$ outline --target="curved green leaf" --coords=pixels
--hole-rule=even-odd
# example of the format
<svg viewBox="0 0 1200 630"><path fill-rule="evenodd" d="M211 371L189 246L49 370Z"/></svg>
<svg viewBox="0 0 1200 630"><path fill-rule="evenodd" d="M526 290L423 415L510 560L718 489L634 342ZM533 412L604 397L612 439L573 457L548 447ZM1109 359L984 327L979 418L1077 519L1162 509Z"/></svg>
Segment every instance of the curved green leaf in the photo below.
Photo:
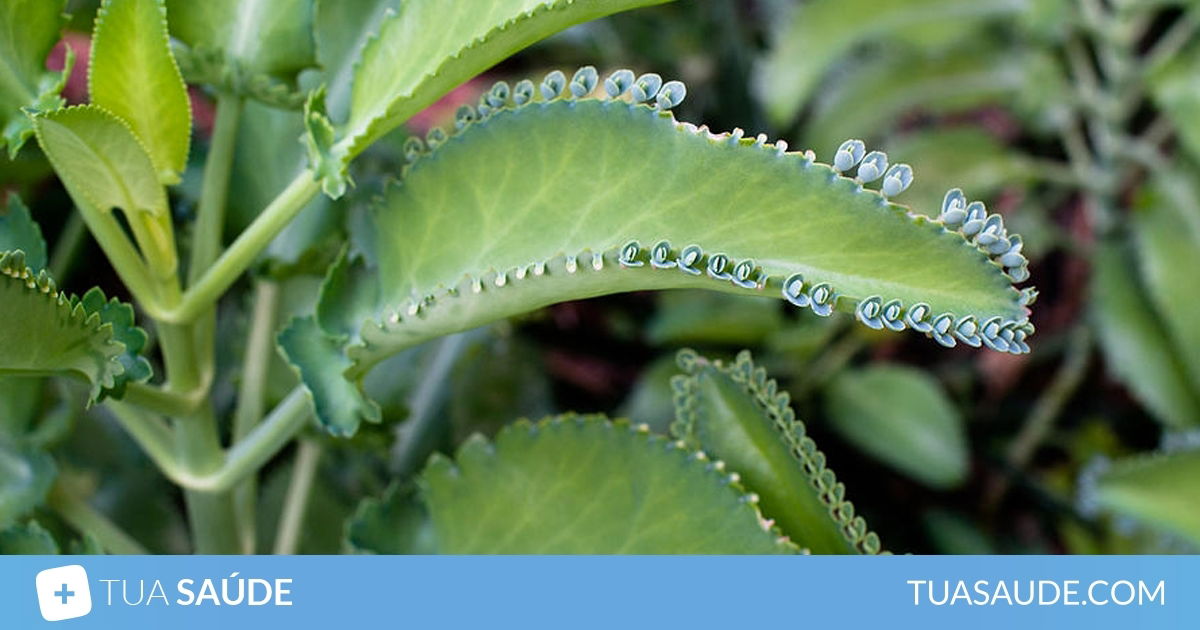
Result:
<svg viewBox="0 0 1200 630"><path fill-rule="evenodd" d="M15 159L17 152L34 130L21 110L46 111L58 108L65 101L59 96L71 64L61 73L48 72L45 67L46 58L58 39L65 20L66 0L7 0L0 5L0 149L7 144L9 159Z"/></svg>
<svg viewBox="0 0 1200 630"><path fill-rule="evenodd" d="M16 193L9 193L7 203L7 211L0 210L0 252L19 250L25 252L25 263L32 271L37 272L45 268L47 263L47 248L39 226L33 219L28 209Z"/></svg>
<svg viewBox="0 0 1200 630"><path fill-rule="evenodd" d="M40 450L26 447L18 447L0 435L0 530L4 529L32 510L43 502L56 476L57 471L52 456Z"/></svg>
<svg viewBox="0 0 1200 630"><path fill-rule="evenodd" d="M999 215L987 216L982 204L972 204L966 228L961 191L949 195L947 223L915 215L806 154L784 152L784 144L707 131L673 119L667 111L617 100L557 99L514 106L506 84L494 89L488 115L448 139L439 129L430 134L437 149L413 163L372 212L359 244L367 257L350 275L343 264L333 271L316 314L323 331L345 340L354 381L380 360L420 342L563 301L644 289L696 288L781 298L825 316L836 308L854 313L870 327L897 330L913 327L952 347L959 341L1014 352L1026 352L1025 337L1032 332L1025 305L1030 296L1012 288L1013 279L1027 276L1019 237L1007 235ZM524 82L510 94L519 101L535 88ZM414 139L408 146L413 157L421 156L424 144ZM902 189L898 174L886 185ZM464 109L465 122L480 113ZM964 235L988 225L978 237Z"/></svg>
<svg viewBox="0 0 1200 630"><path fill-rule="evenodd" d="M316 416L323 426L334 435L350 436L355 433L361 420L376 423L381 420L380 408L377 403L366 398L360 387L346 380L341 376L350 366L350 362L340 350L335 342L322 335L314 319L307 317L294 319L278 336L278 345L287 360L312 393Z"/></svg>
<svg viewBox="0 0 1200 630"><path fill-rule="evenodd" d="M1193 391L1200 395L1200 293L1197 289L1196 270L1200 268L1200 207L1195 186L1184 173L1163 173L1157 185L1138 200L1132 221L1139 262L1146 289L1154 303L1171 340L1188 371Z"/></svg>
<svg viewBox="0 0 1200 630"><path fill-rule="evenodd" d="M401 5L401 0L315 0L314 15L314 37L317 63L322 69L327 90L327 107L332 119L340 124L347 120L355 67L367 43L378 34L390 11L394 11Z"/></svg>
<svg viewBox="0 0 1200 630"><path fill-rule="evenodd" d="M122 396L126 382L147 380L150 375L149 364L137 354L146 343L145 333L133 325L133 307L113 300L109 302L97 287L80 298L60 293L46 271L35 274L25 266L23 252L6 252L0 258L0 320L5 322L4 334L0 335L0 374L36 375L54 373L71 373L90 382L92 400L100 400L109 395Z"/></svg>
<svg viewBox="0 0 1200 630"><path fill-rule="evenodd" d="M1200 545L1200 482L1200 451L1187 451L1170 454L1138 457L1115 462L1108 471L1100 475L1095 488L1095 499L1099 505L1182 536Z"/></svg>
<svg viewBox="0 0 1200 630"><path fill-rule="evenodd" d="M816 553L878 553L881 547L877 534L868 531L864 518L855 515L854 505L845 499L845 488L825 464L825 456L805 433L804 424L796 419L788 393L779 391L776 382L753 364L749 352L742 351L732 365L705 359L686 349L679 354L678 361L688 376L678 376L671 382L675 393L676 420L671 429L673 435L737 471L746 487L759 495L761 509L797 544Z"/></svg>
<svg viewBox="0 0 1200 630"><path fill-rule="evenodd" d="M1200 398L1189 386L1186 369L1176 347L1168 340L1167 333L1139 284L1134 259L1120 245L1106 244L1099 248L1093 258L1094 265L1092 289L1094 316L1100 328L1099 344L1105 355L1109 371L1123 381L1151 412L1163 423L1175 427L1195 426L1200 420Z"/></svg>
<svg viewBox="0 0 1200 630"><path fill-rule="evenodd" d="M97 106L78 106L38 115L34 122L40 144L76 202L104 212L118 207L130 215L142 212L158 215L168 213L167 195L159 181L151 158L128 125L109 112Z"/></svg>
<svg viewBox="0 0 1200 630"><path fill-rule="evenodd" d="M721 468L671 442L623 422L614 423L597 416L564 415L536 423L520 422L499 432L493 445L478 437L466 441L452 460L435 454L422 475L421 484L435 534L438 552L454 554L486 553L547 554L759 554L786 553L795 549L764 522L752 500Z"/></svg>
<svg viewBox="0 0 1200 630"><path fill-rule="evenodd" d="M344 154L351 157L459 84L492 66L518 50L572 25L637 7L663 3L669 0L480 0L448 4L439 0L411 0L403 3L380 27L378 35L367 44L355 69L346 129L343 135Z"/></svg>
<svg viewBox="0 0 1200 630"><path fill-rule="evenodd" d="M946 397L937 381L920 370L897 365L878 365L859 370L843 372L834 379L827 391L830 424L839 434L859 448L905 474L934 488L949 488L962 484L968 472L968 450L963 419Z"/></svg>
<svg viewBox="0 0 1200 630"><path fill-rule="evenodd" d="M89 68L88 84L92 103L102 107L127 123L149 153L159 180L165 184L176 184L186 166L190 141L191 119L190 103L184 83L170 50L164 0L103 0L97 15Z"/></svg>
<svg viewBox="0 0 1200 630"><path fill-rule="evenodd" d="M172 222L165 191L151 158L134 133L124 121L99 106L89 105L58 110L35 116L34 123L39 143L76 204L89 224L102 219L101 214L116 208L121 209L144 257L152 262L156 273L167 277L175 273L176 253ZM104 246L103 234L93 230Z"/></svg>
<svg viewBox="0 0 1200 630"><path fill-rule="evenodd" d="M817 83L828 70L831 64L857 45L900 28L931 21L956 23L964 20L1015 12L1024 8L1024 0L817 0L800 5L790 19L783 22L756 79L769 116L779 126L792 120L811 96Z"/></svg>

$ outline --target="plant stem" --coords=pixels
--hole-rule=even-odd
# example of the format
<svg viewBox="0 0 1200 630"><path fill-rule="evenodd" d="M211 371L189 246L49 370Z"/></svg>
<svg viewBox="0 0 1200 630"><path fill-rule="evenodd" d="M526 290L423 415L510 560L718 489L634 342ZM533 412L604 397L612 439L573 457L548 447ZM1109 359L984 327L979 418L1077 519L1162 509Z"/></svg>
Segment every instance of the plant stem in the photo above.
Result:
<svg viewBox="0 0 1200 630"><path fill-rule="evenodd" d="M220 251L228 189L240 116L243 103L239 96L223 92L218 95L216 106L216 116L208 154L205 165L188 272L188 281L191 285L198 280L202 273L217 257Z"/></svg>
<svg viewBox="0 0 1200 630"><path fill-rule="evenodd" d="M193 322L230 287L269 243L320 191L320 185L314 180L310 171L306 170L296 177L263 211L254 221L221 255L186 292L178 305L152 313L160 320L177 323Z"/></svg>
<svg viewBox="0 0 1200 630"><path fill-rule="evenodd" d="M108 213L95 211L78 206L80 215L122 282L132 295L147 311L152 313L161 308L154 282L144 261L113 216Z"/></svg>
<svg viewBox="0 0 1200 630"><path fill-rule="evenodd" d="M1037 448L1045 439L1057 418L1081 383L1087 369L1091 345L1091 333L1087 326L1081 325L1071 333L1066 355L1049 385L1041 394L1018 434L1011 443L1007 453L1007 461L1013 468L1020 469L1027 465Z"/></svg>
<svg viewBox="0 0 1200 630"><path fill-rule="evenodd" d="M229 187L243 102L239 96L223 92L218 95L216 107L216 117L206 160L191 252L188 268L188 285L193 285L218 257L221 249ZM211 365L213 360L216 315L215 302L202 311L196 321L196 344L203 365Z"/></svg>
<svg viewBox="0 0 1200 630"><path fill-rule="evenodd" d="M68 215L67 221L55 244L51 254L48 266L51 275L60 286L65 282L68 274L85 240L87 233L87 228L80 213L73 212Z"/></svg>
<svg viewBox="0 0 1200 630"><path fill-rule="evenodd" d="M117 420L167 477L186 490L207 493L224 493L277 454L305 425L311 416L311 407L307 392L299 385L244 439L226 451L216 450L220 466L206 473L193 469L189 462L194 460L182 456L178 445L184 430L178 428L175 433L159 420L121 401L105 401L106 405ZM195 427L203 424L203 418L183 418L176 425L189 425ZM208 441L197 429L198 442Z"/></svg>
<svg viewBox="0 0 1200 630"><path fill-rule="evenodd" d="M307 391L300 385L284 398L248 436L228 450L225 463L220 470L202 480L202 486L217 491L227 489L243 479L248 474L256 470L272 457L300 431L311 417L312 408Z"/></svg>
<svg viewBox="0 0 1200 630"><path fill-rule="evenodd" d="M185 496L195 552L203 554L235 554L239 549L232 498L232 494L224 488L218 490L185 488ZM176 424L176 448L181 464L194 474L199 476L217 474L224 468L224 454L219 443L215 418L210 405L205 405L199 412L188 418L181 418Z"/></svg>
<svg viewBox="0 0 1200 630"><path fill-rule="evenodd" d="M158 387L141 383L128 383L125 395L122 400L131 404L162 415L172 417L179 417L189 415L195 412L202 400L199 400L194 391L181 393Z"/></svg>
<svg viewBox="0 0 1200 630"><path fill-rule="evenodd" d="M297 552L302 527L321 453L321 447L316 441L300 440L298 446L293 470L275 540L274 555L291 555Z"/></svg>
<svg viewBox="0 0 1200 630"><path fill-rule="evenodd" d="M174 438L170 428L158 418L149 415L125 401L118 401L110 399L105 401L105 405L113 417L168 478L180 485L187 485L183 482L191 475L181 467L176 456L173 442Z"/></svg>
<svg viewBox="0 0 1200 630"><path fill-rule="evenodd" d="M233 418L233 438L235 443L243 441L264 415L266 384L274 343L274 327L279 293L277 284L267 280L259 280L255 286L254 307L251 326L247 340L237 404ZM257 486L255 473L251 473L234 490L235 510L243 553L254 554L256 547L255 509Z"/></svg>
<svg viewBox="0 0 1200 630"><path fill-rule="evenodd" d="M86 501L72 494L59 484L53 487L48 497L48 503L69 525L79 532L93 535L107 553L121 555L145 555L149 553L143 546L103 514L94 508Z"/></svg>

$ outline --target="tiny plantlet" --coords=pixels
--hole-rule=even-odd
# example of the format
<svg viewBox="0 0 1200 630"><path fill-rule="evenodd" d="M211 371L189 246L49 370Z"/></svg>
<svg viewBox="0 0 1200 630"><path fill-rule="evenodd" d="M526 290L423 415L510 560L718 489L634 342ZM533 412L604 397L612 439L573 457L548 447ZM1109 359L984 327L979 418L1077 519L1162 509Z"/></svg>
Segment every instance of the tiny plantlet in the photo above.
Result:
<svg viewBox="0 0 1200 630"><path fill-rule="evenodd" d="M1036 346L1031 265L1047 240L1018 236L1008 201L989 211L993 185L950 181L919 164L928 151L881 150L880 122L845 106L864 128L806 151L763 133L711 130L690 103L715 89L701 71L702 89L648 68L626 69L605 59L577 68L523 63L515 74L496 64L570 27L665 0L205 0L99 0L92 21L68 17L66 0L0 0L0 145L7 153L0 246L0 551L104 551L470 553L878 554L888 550L889 510L870 508L881 482L854 486L833 470L858 469L851 444L907 480L939 491L964 485L971 474L960 408L977 393L959 378L954 404L932 373L896 366L846 367L867 343L994 365L1023 365ZM617 418L552 404L546 372L520 329L582 304L630 305L647 293L663 301L648 335L668 341ZM858 19L817 0L794 7L797 34L783 33L755 70L771 127L787 130L829 69L787 68L787 48L824 42L810 62L828 65L887 29L939 20L937 2L864 2ZM1129 252L1108 233L1095 247L1099 299L1119 302L1097 313L1097 325L1144 335L1113 347L1131 358L1160 342L1178 369L1154 383L1132 376L1130 387L1181 429L1198 421L1200 383L1184 316L1148 314L1131 301ZM1169 492L1147 507L1128 497L1173 468L1196 471L1194 449L1142 463L1122 461L1080 477L1088 505L1166 524L1176 536L1197 532ZM144 457L156 471L119 491L180 498L180 507L137 512L162 526L139 528L99 507L94 465L136 468ZM1098 178L1121 161L1101 156L1064 175L1111 219L1121 196ZM944 2L966 21L1015 19L1004 2ZM1168 241L1200 223L1172 215L1138 234ZM811 118L859 87L845 77L812 101ZM57 196L19 182L17 165L44 165L39 176ZM1145 267L1162 285L1176 272L1164 259ZM60 47L64 70L45 69L65 30L76 31ZM1172 309L1196 310L1167 290L1154 296ZM631 378L577 378L601 391ZM636 308L611 317L636 330ZM86 57L86 76L71 76L75 56ZM311 516L324 509L337 518L323 528ZM598 339L615 333L584 315Z"/></svg>

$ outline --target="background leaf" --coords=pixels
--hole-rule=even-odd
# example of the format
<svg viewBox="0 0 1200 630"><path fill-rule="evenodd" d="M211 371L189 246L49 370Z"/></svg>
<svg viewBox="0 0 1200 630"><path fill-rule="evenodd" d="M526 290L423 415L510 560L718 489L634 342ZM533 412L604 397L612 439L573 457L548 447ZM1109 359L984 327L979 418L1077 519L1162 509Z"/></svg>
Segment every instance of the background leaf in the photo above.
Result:
<svg viewBox="0 0 1200 630"><path fill-rule="evenodd" d="M14 157L33 130L21 108L29 107L39 110L53 109L63 102L57 95L62 86L61 78L46 70L45 61L65 22L66 0L6 0L0 7L0 56L0 149L7 144L10 160Z"/></svg>
<svg viewBox="0 0 1200 630"><path fill-rule="evenodd" d="M1200 511L1196 507L1200 502L1200 485L1194 481L1200 478L1200 450L1162 455L1145 456L1118 461L1097 479L1096 498L1099 505L1187 538L1200 545Z"/></svg>
<svg viewBox="0 0 1200 630"><path fill-rule="evenodd" d="M660 554L785 553L791 549L760 523L761 517L726 475L662 438L643 433L630 426L594 417L568 415L546 420L538 424L518 423L499 432L493 445L480 438L470 439L458 450L453 461L436 455L423 474L422 485L440 553Z"/></svg>
<svg viewBox="0 0 1200 630"><path fill-rule="evenodd" d="M892 30L924 22L939 21L953 28L961 28L963 22L980 17L1013 12L1023 7L1024 3L1018 0L816 0L799 6L790 18L779 22L772 49L762 65L758 79L759 93L767 105L768 114L774 123L780 125L790 121L812 94L818 81L833 62L858 44L887 34Z"/></svg>
<svg viewBox="0 0 1200 630"><path fill-rule="evenodd" d="M1092 289L1094 316L1102 334L1098 340L1106 358L1109 372L1124 382L1130 389L1160 421L1167 425L1180 428L1200 423L1200 401L1190 387L1182 361L1147 297L1138 285L1135 262L1121 246L1109 244L1096 250Z"/></svg>
<svg viewBox="0 0 1200 630"><path fill-rule="evenodd" d="M1166 173L1152 192L1147 192L1135 207L1132 223L1140 266L1146 289L1159 313L1172 343L1188 371L1193 392L1200 396L1200 295L1197 289L1196 269L1200 269L1200 199L1194 184L1186 173Z"/></svg>
<svg viewBox="0 0 1200 630"><path fill-rule="evenodd" d="M193 48L202 48L219 54L236 66L235 72L246 74L261 73L289 78L314 64L313 25L313 0L207 0L200 2L189 0L168 0L167 4L172 34Z"/></svg>
<svg viewBox="0 0 1200 630"><path fill-rule="evenodd" d="M826 393L831 426L843 437L865 452L917 480L937 488L953 487L962 484L968 472L968 449L962 417L946 397L939 383L922 371L898 365L873 365L867 368L843 372L835 378Z"/></svg>
<svg viewBox="0 0 1200 630"><path fill-rule="evenodd" d="M7 528L43 502L56 476L57 470L53 460L49 454L33 448L18 446L0 434L0 530Z"/></svg>
<svg viewBox="0 0 1200 630"><path fill-rule="evenodd" d="M25 252L25 264L36 273L45 268L47 263L47 248L39 226L32 218L28 209L16 194L9 193L6 212L0 212L0 252L18 250Z"/></svg>

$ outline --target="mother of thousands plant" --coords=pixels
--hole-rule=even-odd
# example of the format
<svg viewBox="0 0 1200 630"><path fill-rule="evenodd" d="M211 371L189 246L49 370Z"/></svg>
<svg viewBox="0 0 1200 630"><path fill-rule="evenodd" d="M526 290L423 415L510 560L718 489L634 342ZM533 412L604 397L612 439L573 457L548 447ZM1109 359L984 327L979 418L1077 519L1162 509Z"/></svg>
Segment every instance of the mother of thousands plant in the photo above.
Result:
<svg viewBox="0 0 1200 630"><path fill-rule="evenodd" d="M65 4L50 0L0 0L0 127L11 159L41 149L132 300L132 306L93 288L79 296L60 289L61 275L30 212L14 193L0 219L0 395L0 519L5 549L55 550L50 532L26 516L35 512L85 536L84 547L126 553L143 547L86 504L72 464L51 455L82 403L70 382L87 383L86 406L104 406L167 479L183 489L193 549L205 553L255 552L264 493L255 480L283 448L298 440L294 481L277 511L276 551L294 551L315 461L336 443L304 430L314 424L338 439L371 439L370 425L397 419L369 393L373 382L402 379L405 368L435 381L447 378L445 359L477 328L557 303L622 292L689 288L778 299L823 317L842 310L873 330L914 331L948 347L962 344L1015 354L1029 352L1031 289L1022 240L980 202L953 188L929 217L893 202L913 181L912 169L853 139L831 148L828 164L778 141L678 122L672 112L688 93L683 83L621 69L601 77L593 66L494 86L454 115L453 126L398 142L391 133L452 89L532 43L577 23L662 0L260 0L103 0L95 19L87 76L89 103L69 106L59 95L70 71L46 72L45 59L63 29ZM570 413L507 426L492 439L467 438L451 459L436 454L414 479L363 505L346 529L352 548L371 551L613 553L880 553L881 547L780 388L745 352L730 362L683 350L672 386L677 417L664 434L638 423ZM202 174L188 168L193 118L185 79L215 96L216 113ZM353 185L378 175L358 162L374 145L404 159L369 204ZM245 278L253 289L248 323L225 325L231 311L217 302ZM399 432L403 451L407 425L430 422L418 396ZM317 267L328 269L311 291L291 282ZM272 371L276 345L295 375ZM227 223L241 230L224 240Z"/></svg>

